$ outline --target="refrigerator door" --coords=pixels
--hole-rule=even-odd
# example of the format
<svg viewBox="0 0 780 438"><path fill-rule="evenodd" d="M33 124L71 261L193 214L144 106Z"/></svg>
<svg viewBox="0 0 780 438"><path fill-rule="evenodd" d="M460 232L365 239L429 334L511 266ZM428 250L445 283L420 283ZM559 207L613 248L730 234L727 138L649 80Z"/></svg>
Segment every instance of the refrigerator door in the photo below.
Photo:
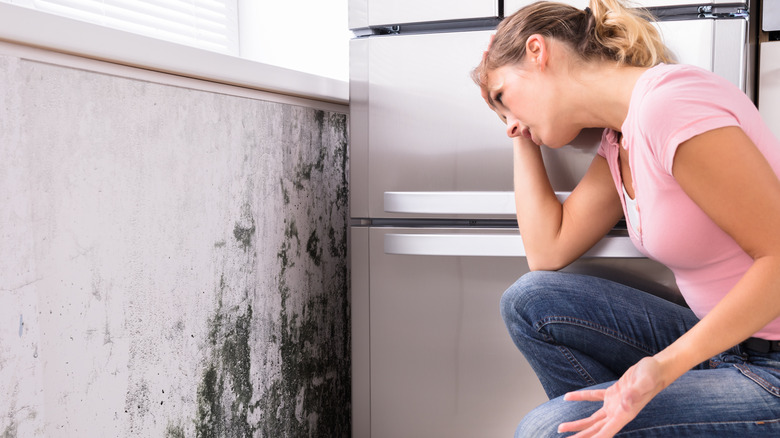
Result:
<svg viewBox="0 0 780 438"><path fill-rule="evenodd" d="M350 27L355 28L374 26L381 26L438 21L446 21L479 18L500 17L499 0L476 0L462 1L434 0L396 0L392 1L380 0L350 0L350 12L355 11L356 16L364 14L366 21L362 23L350 21Z"/></svg>
<svg viewBox="0 0 780 438"><path fill-rule="evenodd" d="M762 117L769 126L776 137L780 139L780 41L766 42L760 44L760 68L758 94L758 107Z"/></svg>
<svg viewBox="0 0 780 438"><path fill-rule="evenodd" d="M766 32L780 31L780 0L763 0L762 5L762 30Z"/></svg>
<svg viewBox="0 0 780 438"><path fill-rule="evenodd" d="M525 258L494 255L483 245L485 240L499 243L517 236L517 230L388 228L369 228L370 279L360 281L368 290L352 290L361 309L368 307L371 319L354 322L353 333L368 334L371 348L361 350L370 370L358 370L358 376L370 376L370 391L362 377L352 390L370 399L370 407L359 407L365 414L370 408L370 434L371 438L392 437L511 437L521 417L547 399L533 371L511 341L499 312L499 302L503 291L528 270ZM668 270L647 259L584 258L566 269L602 276L644 287L651 279L658 294L672 289L673 281ZM460 248L442 248L431 235L445 240L480 234L485 238L475 240L482 246L478 251L461 242ZM399 239L409 243L418 235L421 241L409 246L399 245ZM355 423L365 426L367 418L356 418ZM364 432L353 436L370 436Z"/></svg>

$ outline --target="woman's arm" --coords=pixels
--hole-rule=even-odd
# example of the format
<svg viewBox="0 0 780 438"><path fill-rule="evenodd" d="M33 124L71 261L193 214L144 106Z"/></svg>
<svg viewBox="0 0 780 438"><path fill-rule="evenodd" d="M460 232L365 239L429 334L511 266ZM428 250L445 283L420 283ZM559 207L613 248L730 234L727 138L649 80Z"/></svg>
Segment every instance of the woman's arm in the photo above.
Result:
<svg viewBox="0 0 780 438"><path fill-rule="evenodd" d="M561 425L561 431L581 431L576 437L611 437L633 418L655 395L697 364L740 343L780 315L780 197L780 182L767 161L739 127L724 127L697 136L679 145L673 164L673 175L685 191L709 217L731 236L754 261L746 273L734 287L697 325L671 345L651 358L646 358L630 369L616 384L604 391L580 391L566 395L568 400L604 400L604 407L590 418Z"/></svg>
<svg viewBox="0 0 780 438"><path fill-rule="evenodd" d="M584 177L562 205L557 199L547 176L539 146L523 136L514 139L514 176L515 196L518 224L525 248L530 270L557 270L571 263L593 246L608 232L623 215L622 207L610 173L606 159L598 155L594 159Z"/></svg>
<svg viewBox="0 0 780 438"><path fill-rule="evenodd" d="M658 355L662 363L675 361L675 357L683 358L691 366L725 350L741 342L780 315L780 181L764 157L739 127L727 127L705 133L681 145L674 159L673 174L684 190L723 230L729 234L754 261L750 269L720 303L692 330L680 339L679 344Z"/></svg>

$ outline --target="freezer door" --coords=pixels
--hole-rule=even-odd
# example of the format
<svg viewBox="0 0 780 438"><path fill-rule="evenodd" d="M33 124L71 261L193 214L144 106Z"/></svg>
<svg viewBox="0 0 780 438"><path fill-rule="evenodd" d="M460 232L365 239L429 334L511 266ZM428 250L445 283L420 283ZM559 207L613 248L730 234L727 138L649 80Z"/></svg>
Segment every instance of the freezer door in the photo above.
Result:
<svg viewBox="0 0 780 438"><path fill-rule="evenodd" d="M354 29L371 26L382 26L424 22L441 21L494 17L500 17L499 0L476 0L462 1L440 0L350 0L350 27ZM361 16L365 21L361 22Z"/></svg>
<svg viewBox="0 0 780 438"><path fill-rule="evenodd" d="M511 340L500 316L499 303L502 294L515 280L529 270L525 258L502 255L501 245L517 236L517 230L370 228L370 265L369 292L352 291L359 297L370 296L359 301L362 309L368 303L370 315L368 324L353 326L353 334L370 335L370 372L360 372L361 376L370 375L370 388L352 388L360 394L370 394L370 407L361 407L365 415L370 409L370 418L355 419L356 425L370 421L371 438L419 437L484 438L511 436L522 416L547 399L535 374ZM566 269L603 276L655 291L671 291L673 280L667 269L647 259L584 258ZM466 239L454 247L430 238L434 234L443 241L476 235L481 234L483 238L474 239L480 248L471 248ZM485 241L497 243L497 254L492 255ZM418 243L413 242L415 236L421 237Z"/></svg>
<svg viewBox="0 0 780 438"><path fill-rule="evenodd" d="M656 26L660 31L665 43L675 56L677 62L695 65L714 72L725 78L744 91L749 93L752 86L749 71L749 64L748 20L743 17L733 19L703 19L655 22Z"/></svg>
<svg viewBox="0 0 780 438"><path fill-rule="evenodd" d="M666 44L676 56L677 62L695 65L715 72L729 80L751 96L753 87L751 73L748 66L752 65L748 37L749 18L721 19L704 18L674 21L664 21L655 23L663 35ZM748 3L723 0L698 2L687 0L641 0L631 3L635 7L659 7L697 5L736 5ZM507 16L529 3L527 0L505 0L504 7ZM588 0L564 0L563 2L582 9L588 5Z"/></svg>
<svg viewBox="0 0 780 438"><path fill-rule="evenodd" d="M663 7L669 7L695 5L709 5L742 4L747 2L745 1L721 0L702 1L684 0L635 0L629 3L634 7L642 7L646 8ZM504 10L505 16L509 16L524 6L534 2L527 0L504 0ZM589 5L589 0L560 0L560 2L572 5L582 10Z"/></svg>
<svg viewBox="0 0 780 438"><path fill-rule="evenodd" d="M470 438L511 437L522 416L547 399L535 374L511 341L499 313L499 301L503 291L528 269L523 258L443 257L386 255L383 246L384 235L391 232L408 233L415 230L372 229L370 261L370 386L371 438L426 437Z"/></svg>

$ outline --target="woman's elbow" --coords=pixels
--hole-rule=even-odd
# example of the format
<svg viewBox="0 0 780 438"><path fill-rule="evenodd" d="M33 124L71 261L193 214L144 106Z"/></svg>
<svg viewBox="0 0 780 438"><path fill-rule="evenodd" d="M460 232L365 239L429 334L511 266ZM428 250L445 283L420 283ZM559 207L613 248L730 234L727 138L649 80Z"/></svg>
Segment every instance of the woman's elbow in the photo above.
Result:
<svg viewBox="0 0 780 438"><path fill-rule="evenodd" d="M543 255L539 254L533 255L527 254L526 258L528 265L530 271L556 271L565 267L571 263L571 261L566 261L554 255Z"/></svg>

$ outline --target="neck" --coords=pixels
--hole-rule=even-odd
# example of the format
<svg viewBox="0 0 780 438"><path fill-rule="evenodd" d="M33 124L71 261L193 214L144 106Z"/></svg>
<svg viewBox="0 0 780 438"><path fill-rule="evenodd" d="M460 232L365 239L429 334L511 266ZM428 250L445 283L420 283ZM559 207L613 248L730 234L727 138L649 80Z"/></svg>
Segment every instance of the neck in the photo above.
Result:
<svg viewBox="0 0 780 438"><path fill-rule="evenodd" d="M613 63L601 62L588 64L584 69L577 71L570 83L574 89L572 94L575 98L574 106L578 109L583 127L597 127L610 128L616 131L621 131L623 123L627 115L634 87L638 79L647 68L624 66L618 66Z"/></svg>

